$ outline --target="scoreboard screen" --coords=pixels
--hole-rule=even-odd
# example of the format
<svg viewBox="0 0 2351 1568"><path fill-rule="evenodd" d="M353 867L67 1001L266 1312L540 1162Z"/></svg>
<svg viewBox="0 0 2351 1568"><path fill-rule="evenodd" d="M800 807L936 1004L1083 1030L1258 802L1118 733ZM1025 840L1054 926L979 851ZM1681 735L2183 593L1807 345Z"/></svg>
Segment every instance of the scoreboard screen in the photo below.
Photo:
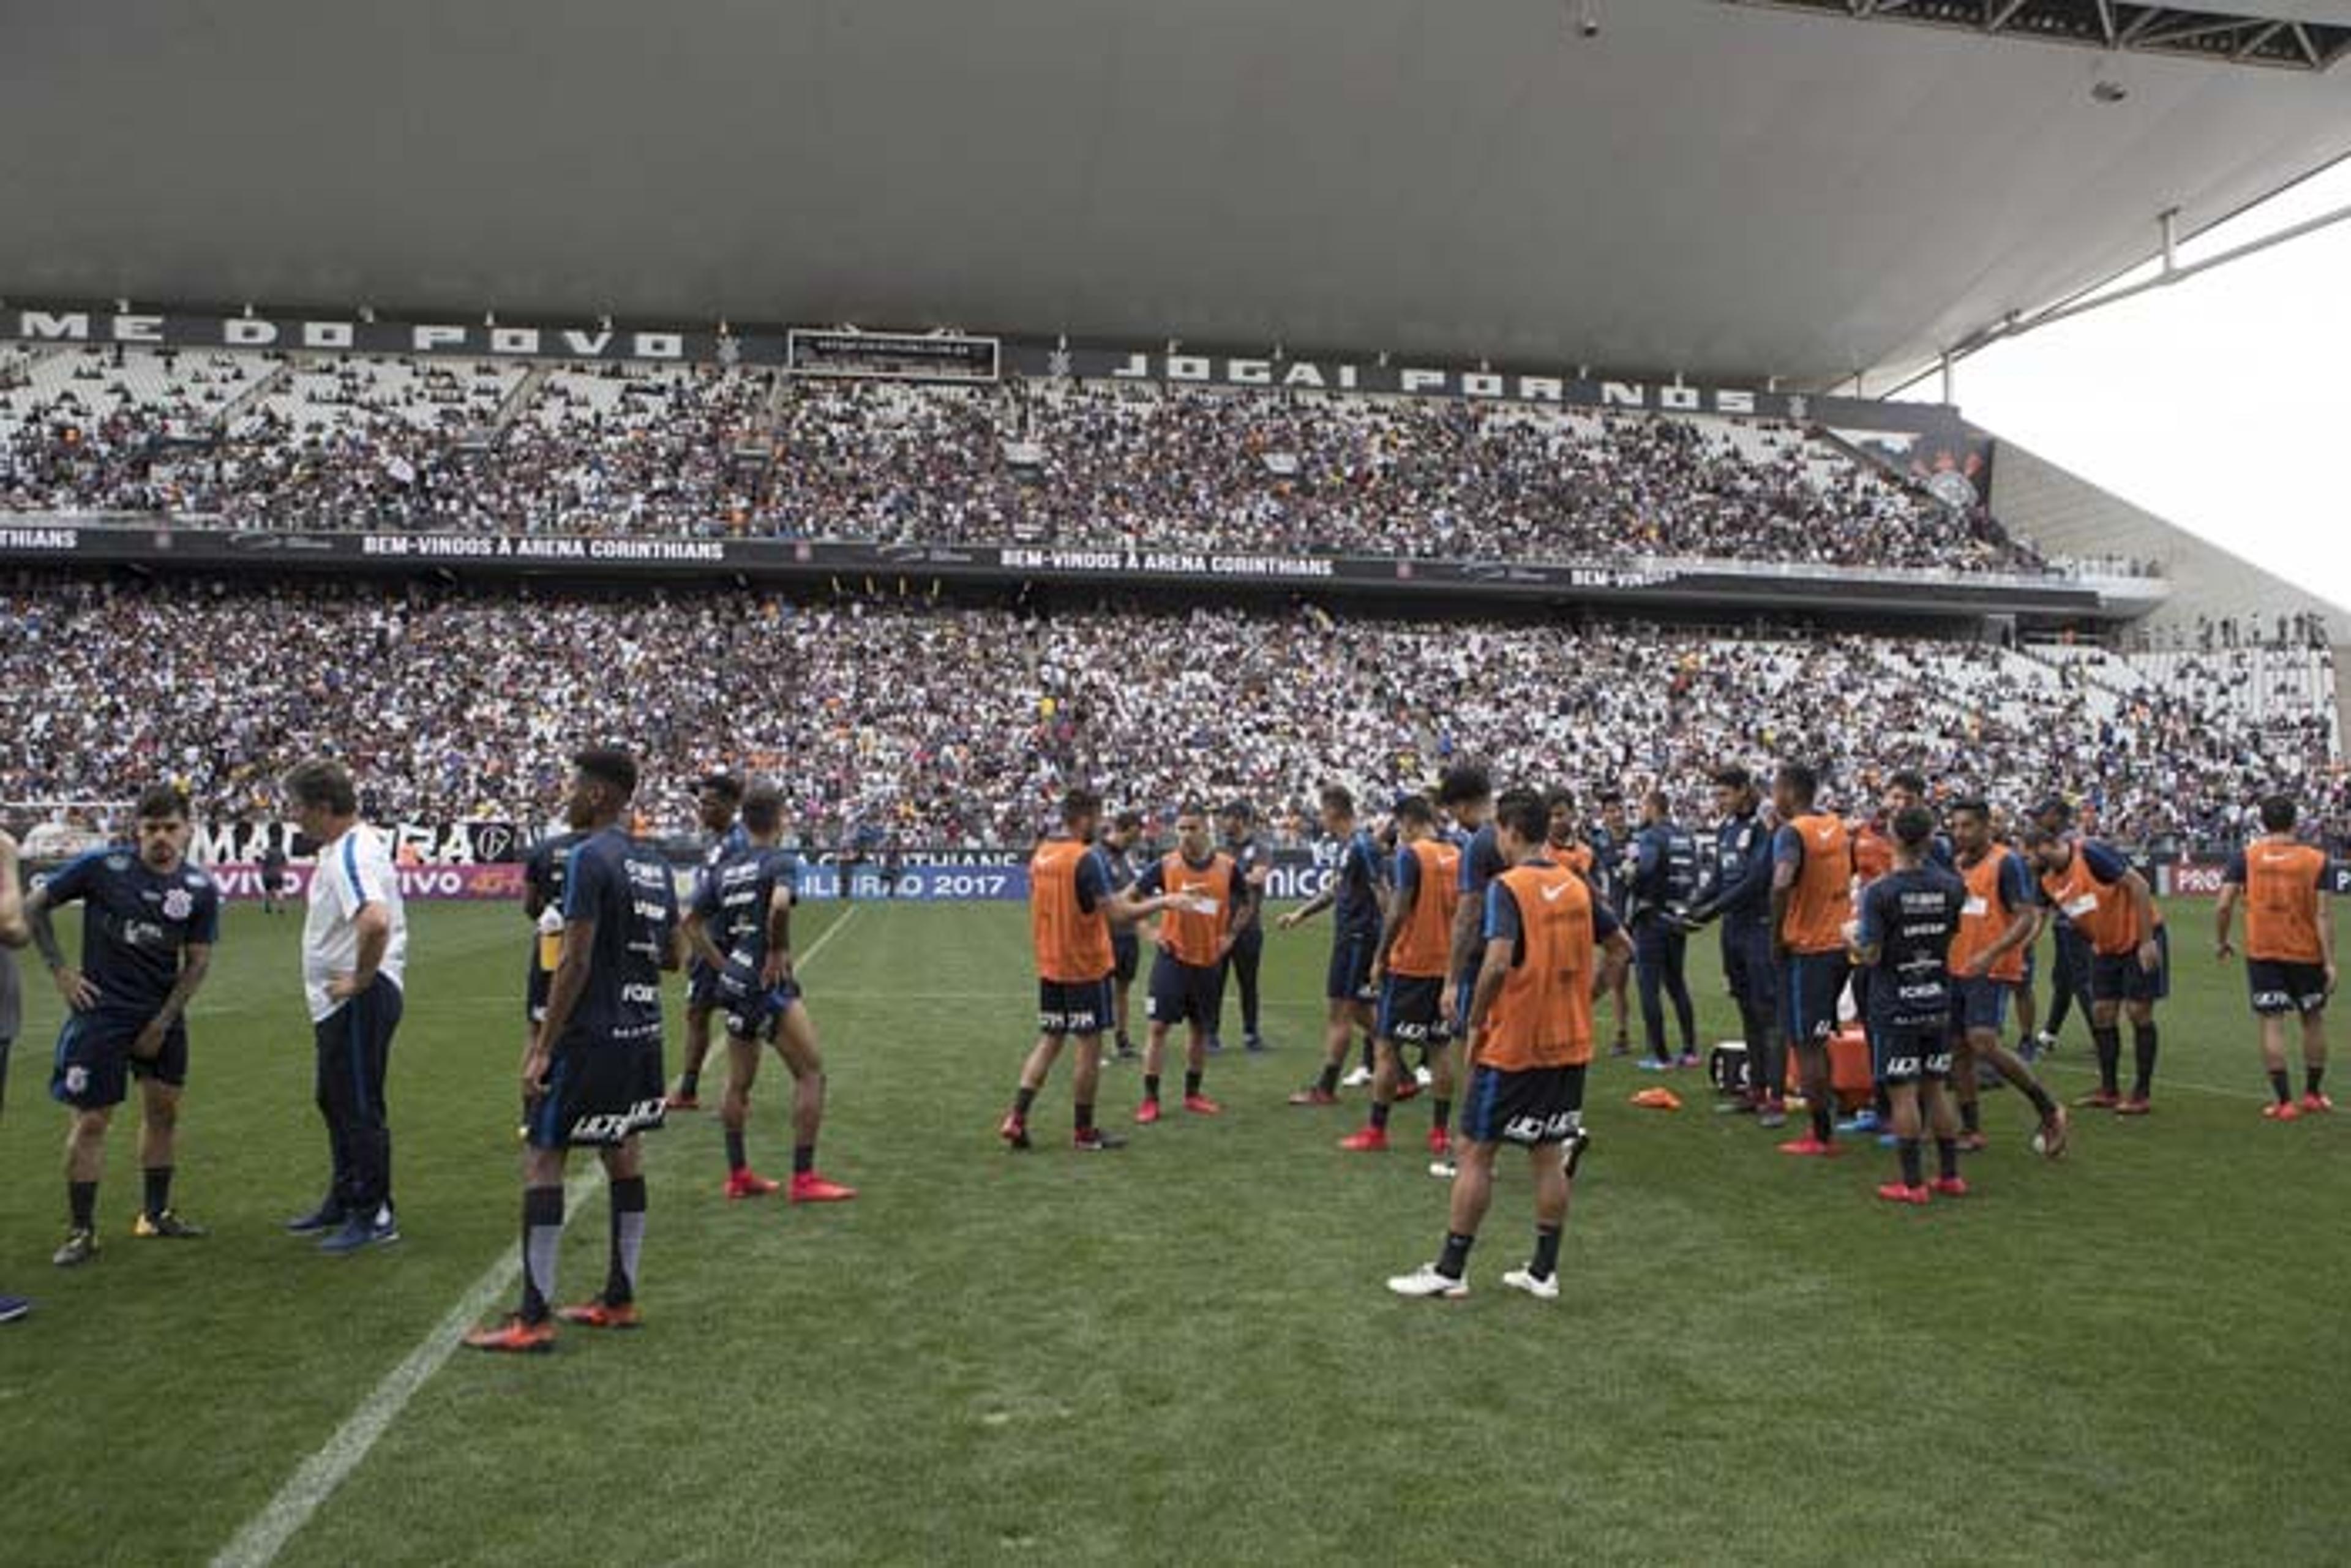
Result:
<svg viewBox="0 0 2351 1568"><path fill-rule="evenodd" d="M787 336L787 370L793 374L823 377L847 377L972 383L992 382L999 379L1000 340L995 338L966 335L792 329Z"/></svg>

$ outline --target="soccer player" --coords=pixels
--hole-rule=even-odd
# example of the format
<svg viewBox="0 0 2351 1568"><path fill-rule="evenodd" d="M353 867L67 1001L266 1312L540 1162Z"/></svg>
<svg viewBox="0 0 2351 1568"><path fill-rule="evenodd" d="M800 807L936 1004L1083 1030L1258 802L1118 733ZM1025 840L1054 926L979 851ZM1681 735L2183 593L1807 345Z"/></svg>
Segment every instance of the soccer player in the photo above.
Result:
<svg viewBox="0 0 2351 1568"><path fill-rule="evenodd" d="M1364 1153L1386 1149L1388 1119L1405 1071L1401 1051L1407 1044L1419 1046L1432 1060L1433 1121L1427 1145L1436 1159L1448 1158L1450 1113L1455 1086L1450 1023L1441 1005L1458 899L1458 849L1438 836L1436 812L1425 796L1407 795L1398 800L1392 813L1399 841L1394 856L1393 887L1370 977L1379 995L1376 1027L1378 1054L1368 1124L1342 1142L1341 1148Z"/></svg>
<svg viewBox="0 0 2351 1568"><path fill-rule="evenodd" d="M2247 973L2253 1009L2259 1020L2261 1050L2273 1096L2262 1114L2276 1121L2294 1121L2303 1113L2332 1111L2323 1086L2326 1062L2325 1009L2336 981L2333 921L2325 893L2326 856L2294 837L2298 806L2290 797L2272 795L2258 805L2262 835L2230 858L2216 908L2217 955L2223 963L2233 955L2232 928L2236 905L2245 904ZM2293 1096L2285 1059L2285 1017L2290 1012L2300 1017L2305 1085L2299 1104Z"/></svg>
<svg viewBox="0 0 2351 1568"><path fill-rule="evenodd" d="M1607 870L1597 865L1593 850L1579 834L1573 795L1565 789L1554 789L1546 797L1547 815L1546 857L1552 862L1576 872L1593 884L1596 894L1614 904L1604 880Z"/></svg>
<svg viewBox="0 0 2351 1568"><path fill-rule="evenodd" d="M4 1101L9 1052L21 1028L22 1013L21 980L14 951L28 944L31 935L24 912L18 847L12 836L0 830L0 1101ZM0 1292L0 1324L18 1321L31 1313L32 1301L23 1297Z"/></svg>
<svg viewBox="0 0 2351 1568"><path fill-rule="evenodd" d="M828 1085L816 1030L793 972L789 929L796 895L797 855L780 846L785 800L773 786L752 787L740 804L744 841L708 868L683 928L686 945L720 976L716 991L725 1018L729 1071L722 1108L728 1176L724 1191L730 1200L772 1194L778 1185L751 1170L744 1144L750 1098L764 1046L773 1046L794 1082L792 1168L787 1196L791 1203L846 1201L856 1190L823 1177L814 1166Z"/></svg>
<svg viewBox="0 0 2351 1568"><path fill-rule="evenodd" d="M1457 1040L1466 1039L1467 1011L1482 959L1482 929L1486 889L1493 878L1508 868L1492 819L1496 803L1488 770L1475 764L1460 764L1446 770L1440 777L1437 804L1451 818L1461 854L1457 888L1458 897L1448 959L1448 979L1440 1002Z"/></svg>
<svg viewBox="0 0 2351 1568"><path fill-rule="evenodd" d="M1959 1197L1969 1190L1959 1171L1958 1123L1945 1089L1952 1068L1950 1025L1954 1003L1949 958L1969 894L1959 878L1930 862L1934 821L1923 805L1912 804L1894 812L1890 821L1891 869L1871 882L1862 894L1854 946L1855 963L1877 972L1878 981L1867 988L1876 1075L1887 1094L1898 1153L1899 1178L1876 1189L1881 1199L1916 1205L1927 1204L1933 1194ZM1930 1129L1937 1147L1938 1175L1931 1186L1924 1179L1920 1135Z"/></svg>
<svg viewBox="0 0 2351 1568"><path fill-rule="evenodd" d="M1214 849L1204 807L1187 800L1176 818L1177 849L1145 869L1134 886L1133 896L1144 901L1164 898L1156 953L1146 1003L1149 1025L1144 1051L1143 1092L1134 1119L1146 1125L1161 1120L1160 1084L1167 1034L1178 1021L1188 1030L1183 1108L1195 1114L1216 1115L1223 1109L1202 1092L1207 1034L1220 1011L1222 963L1239 924L1258 918L1254 900L1229 857Z"/></svg>
<svg viewBox="0 0 2351 1568"><path fill-rule="evenodd" d="M1226 963L1226 974L1237 981L1246 1051L1259 1054L1266 1049L1259 1027L1259 976L1264 939L1262 923L1253 920L1238 928ZM1233 861L1236 871L1255 896L1260 896L1266 875L1262 847L1255 837L1256 810L1249 801L1237 800L1228 804L1219 817L1226 852ZM1218 1031L1212 1027L1208 1047L1212 1052L1223 1050Z"/></svg>
<svg viewBox="0 0 2351 1568"><path fill-rule="evenodd" d="M1796 1057L1811 1124L1809 1134L1781 1145L1782 1154L1818 1157L1834 1155L1834 1114L1827 1042L1836 1027L1838 1003L1850 972L1844 926L1850 909L1854 868L1848 831L1841 818L1817 810L1818 775L1806 764L1791 761L1781 766L1774 781L1775 808L1781 823L1774 836L1771 925L1774 956L1781 965L1784 1036Z"/></svg>
<svg viewBox="0 0 2351 1568"><path fill-rule="evenodd" d="M1623 794L1611 789L1600 796L1601 820L1589 831L1588 839L1593 857L1592 875L1602 901L1621 919L1624 910L1624 877L1631 854L1631 837ZM1630 1054L1627 972L1619 968L1609 980L1615 1025L1610 1052L1613 1057Z"/></svg>
<svg viewBox="0 0 2351 1568"><path fill-rule="evenodd" d="M390 1052L403 1010L407 928L396 872L381 835L360 821L353 779L342 764L320 758L301 763L286 776L284 788L299 831L318 846L301 946L304 991L314 1030L314 1095L329 1134L331 1177L329 1197L311 1214L289 1226L298 1234L326 1230L318 1249L337 1256L400 1240L392 1193L392 1145L385 1094Z"/></svg>
<svg viewBox="0 0 2351 1568"><path fill-rule="evenodd" d="M274 833L266 841L259 859L262 912L272 916L280 912L287 863L286 852Z"/></svg>
<svg viewBox="0 0 2351 1568"><path fill-rule="evenodd" d="M2028 871L2026 881L2038 918L2032 938L2024 943L2022 955L2022 973L2014 985L2010 987L2017 1024L2015 1053L2028 1067L2036 1063L2042 1051L2038 1015L2038 942L2040 932L2050 924L2050 917ZM2022 851L2018 848L2013 820L2007 810L1996 809L1991 812L1991 841L2010 849L2022 862Z"/></svg>
<svg viewBox="0 0 2351 1568"><path fill-rule="evenodd" d="M2067 1116L2022 1059L2002 1043L2005 1002L2024 974L2024 958L2043 918L2024 858L1997 841L1988 803L1970 798L1952 804L1948 822L1966 896L1949 959L1954 983L1953 1025L1959 1039L1955 1075L1962 1149L1982 1149L1978 1063L1987 1063L2028 1099L2039 1118L2043 1153L2050 1158L2064 1153L2069 1132Z"/></svg>
<svg viewBox="0 0 2351 1568"><path fill-rule="evenodd" d="M1340 846L1338 862L1322 892L1280 918L1280 928L1289 931L1329 908L1333 914L1332 949L1326 974L1325 1060L1318 1082L1289 1097L1293 1105L1333 1103L1353 1037L1358 1030L1368 1037L1376 1033L1371 1001L1371 974L1378 949L1383 916L1382 875L1378 851L1371 832L1357 826L1353 797L1343 786L1331 785L1321 791L1321 825Z"/></svg>
<svg viewBox="0 0 2351 1568"><path fill-rule="evenodd" d="M108 1125L135 1077L141 1092L143 1203L133 1230L140 1238L193 1239L204 1232L170 1207L178 1120L187 1074L189 1044L183 1012L207 976L219 923L219 891L207 873L184 860L192 829L186 798L174 786L156 785L142 792L134 805L134 842L98 849L66 864L31 893L24 909L33 939L68 1009L57 1047L50 1094L72 1112L66 1162L71 1229L52 1261L66 1268L88 1262L96 1253L95 1207ZM52 912L78 901L85 906L79 966L68 964L55 932Z"/></svg>
<svg viewBox="0 0 2351 1568"><path fill-rule="evenodd" d="M1642 800L1642 826L1634 839L1634 860L1623 917L1632 933L1639 1003L1648 1053L1640 1065L1647 1071L1698 1067L1695 1008L1686 979L1687 933L1678 918L1697 898L1700 875L1699 852L1695 836L1672 819L1670 802L1662 791L1651 790ZM1665 1025L1664 1000L1671 999L1683 1048L1678 1060L1670 1054Z"/></svg>
<svg viewBox="0 0 2351 1568"><path fill-rule="evenodd" d="M588 1328L630 1329L643 1321L635 1301L646 1209L641 1134L664 1124L662 973L680 967L684 956L670 868L655 849L630 836L624 826L638 781L635 760L623 750L598 747L578 753L566 812L569 826L584 835L572 851L565 879L565 927L545 1011L521 1065L522 1092L532 1107L522 1205L522 1291L518 1309L497 1324L466 1333L465 1345L495 1354L538 1353L553 1349L557 1318ZM597 1147L609 1178L611 1216L607 1280L598 1297L558 1312L553 1303L564 1209L563 1184L568 1153L573 1145Z"/></svg>
<svg viewBox="0 0 2351 1568"><path fill-rule="evenodd" d="M1129 1033L1131 988L1139 972L1141 939L1134 925L1113 924L1111 935L1114 963L1113 981L1116 1056L1123 1061L1138 1054ZM1137 879L1131 857L1143 831L1143 819L1138 812L1128 810L1119 812L1109 830L1100 836L1113 894L1124 894Z"/></svg>
<svg viewBox="0 0 2351 1568"><path fill-rule="evenodd" d="M1761 800L1750 771L1735 765L1719 769L1712 779L1718 819L1709 879L1701 899L1683 922L1693 930L1719 917L1722 971L1740 1015L1748 1067L1746 1092L1725 1109L1757 1115L1771 1126L1783 1124L1784 1046L1779 1038L1777 967L1772 956L1770 920L1771 887L1773 871L1772 835L1761 818Z"/></svg>
<svg viewBox="0 0 2351 1568"><path fill-rule="evenodd" d="M718 973L697 956L689 960L684 1065L674 1089L667 1098L666 1108L674 1111L699 1111L698 1083L712 1044L712 1019L719 1006ZM737 818L745 794L741 780L723 772L713 772L695 782L700 823L712 841L705 850L696 894L723 858L742 852L747 838ZM845 864L842 872L844 898L851 872Z"/></svg>
<svg viewBox="0 0 2351 1568"><path fill-rule="evenodd" d="M1892 820L1903 811L1925 804L1928 786L1924 775L1907 769L1895 771L1886 784L1880 815L1849 823L1855 878L1853 895L1855 913L1858 917L1860 900L1869 884L1892 871L1895 862ZM1872 1007L1868 991L1878 977L1875 969L1855 966L1850 977L1856 1011L1875 1061L1878 1048L1873 1035L1877 1009ZM1838 1132L1876 1133L1891 1119L1891 1103L1886 1083L1874 1082L1875 1103L1837 1125ZM1950 852L1948 845L1938 833L1931 838L1928 857L1932 863L1950 870ZM1890 1142L1892 1134L1881 1134L1881 1142Z"/></svg>
<svg viewBox="0 0 2351 1568"><path fill-rule="evenodd" d="M1174 896L1138 901L1119 891L1104 848L1092 843L1102 809L1099 794L1080 787L1064 795L1061 829L1040 842L1029 865L1032 940L1040 977L1040 1036L1022 1067L1013 1105L999 1125L998 1134L1013 1151L1029 1150L1029 1113L1066 1040L1077 1042L1072 1068L1074 1147L1081 1152L1108 1152L1123 1147L1123 1140L1100 1130L1093 1120L1101 1062L1101 1033L1108 1019L1115 959L1114 934L1175 904Z"/></svg>
<svg viewBox="0 0 2351 1568"><path fill-rule="evenodd" d="M1581 1122L1584 1081L1593 1050L1592 998L1629 958L1630 946L1613 914L1576 873L1552 863L1544 853L1546 810L1540 795L1513 790L1496 806L1496 842L1509 865L1489 882L1481 926L1485 945L1469 1006L1468 1060L1470 1070L1447 1232L1438 1260L1386 1283L1403 1296L1457 1299L1467 1296L1466 1262L1489 1204L1496 1155L1502 1142L1528 1148L1535 1192L1536 1238L1531 1261L1503 1276L1503 1284L1541 1300L1556 1300L1559 1246L1570 1203L1572 1181L1585 1142Z"/></svg>
<svg viewBox="0 0 2351 1568"><path fill-rule="evenodd" d="M564 924L565 883L572 850L588 835L566 827L542 836L526 858L524 911L533 926L534 936L526 975L526 1054L531 1035L543 1019L551 977L559 961ZM529 1108L526 1101L518 1133L523 1142L528 1142Z"/></svg>
<svg viewBox="0 0 2351 1568"><path fill-rule="evenodd" d="M2134 1117L2148 1114L2158 1046L2155 1005L2168 993L2168 937L2147 881L2108 845L2088 839L2072 840L2036 824L2026 835L2027 853L2039 873L2042 892L2051 906L2071 919L2091 947L2091 1016L2101 1087L2075 1103ZM2120 1019L2124 1016L2133 1024L2135 1083L2127 1097L2119 1092Z"/></svg>
<svg viewBox="0 0 2351 1568"><path fill-rule="evenodd" d="M2088 944L2063 909L2052 909L2048 917L2053 931L2052 999L2047 1022L2035 1040L2041 1053L2055 1051L2071 1012L2078 1010L2087 1022L2093 1012L2088 986L2093 962ZM2073 807L2061 798L2052 797L2040 802L2030 815L2031 823L2057 837L2072 832Z"/></svg>

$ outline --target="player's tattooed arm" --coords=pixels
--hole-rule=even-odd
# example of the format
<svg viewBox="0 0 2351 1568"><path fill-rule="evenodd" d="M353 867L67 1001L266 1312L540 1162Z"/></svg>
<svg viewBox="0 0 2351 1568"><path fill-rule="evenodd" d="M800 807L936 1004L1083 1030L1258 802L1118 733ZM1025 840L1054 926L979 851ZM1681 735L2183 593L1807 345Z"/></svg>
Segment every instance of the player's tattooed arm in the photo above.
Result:
<svg viewBox="0 0 2351 1568"><path fill-rule="evenodd" d="M2151 889L2146 879L2134 870L2125 873L2121 884L2129 897L2133 910L2137 940L2137 958L2143 971L2153 973L2158 967L2161 959L2156 938L2157 916Z"/></svg>
<svg viewBox="0 0 2351 1568"><path fill-rule="evenodd" d="M1486 943L1483 958L1473 987L1468 1022L1472 1041L1482 1032L1492 1005L1505 985L1513 957L1515 941L1504 936Z"/></svg>
<svg viewBox="0 0 2351 1568"><path fill-rule="evenodd" d="M1420 892L1419 884L1416 883L1409 891L1400 886L1391 889L1384 901L1384 915L1381 934L1373 957L1372 977L1375 982L1384 975L1387 956L1413 912Z"/></svg>
<svg viewBox="0 0 2351 1568"><path fill-rule="evenodd" d="M566 922L559 960L550 979L544 1014L523 1065L522 1078L525 1096L534 1101L544 1092L544 1081L553 1043L562 1036L584 990L590 970L597 925L593 918L576 918Z"/></svg>
<svg viewBox="0 0 2351 1568"><path fill-rule="evenodd" d="M1772 871L1771 892L1771 943L1775 959L1784 959L1787 952L1784 936L1786 916L1792 899L1798 871L1797 863L1791 861L1779 861Z"/></svg>
<svg viewBox="0 0 2351 1568"><path fill-rule="evenodd" d="M699 910L689 910L684 917L678 929L679 937L684 944L688 953L714 969L724 967L727 957L709 936L706 923Z"/></svg>
<svg viewBox="0 0 2351 1568"><path fill-rule="evenodd" d="M1301 904L1280 916L1277 925L1283 930L1290 929L1332 907L1335 902L1337 878L1335 874L1322 892L1317 894Z"/></svg>
<svg viewBox="0 0 2351 1568"><path fill-rule="evenodd" d="M789 888L778 886L772 892L766 915L766 954L761 978L763 986L772 988L791 977L793 957L790 948L790 926L793 895Z"/></svg>
<svg viewBox="0 0 2351 1568"><path fill-rule="evenodd" d="M4 831L0 831L0 947L19 948L30 942L31 931L24 913L24 896L20 880L20 861L16 841Z"/></svg>
<svg viewBox="0 0 2351 1568"><path fill-rule="evenodd" d="M2335 946L2335 925L2330 898L2322 894L2316 902L2315 925L2326 992L2331 997L2338 981Z"/></svg>
<svg viewBox="0 0 2351 1568"><path fill-rule="evenodd" d="M1464 895L1456 909L1447 967L1447 978L1442 989L1440 1005L1449 1018L1457 1011L1458 1002L1457 977L1470 970L1478 956L1483 915L1483 900Z"/></svg>
<svg viewBox="0 0 2351 1568"><path fill-rule="evenodd" d="M183 948L181 967L173 986L159 1012L143 1026L131 1046L133 1056L150 1061L159 1055L169 1030L183 1017L185 1009L208 975L212 953L210 944L189 944Z"/></svg>
<svg viewBox="0 0 2351 1568"><path fill-rule="evenodd" d="M36 888L26 902L25 915L33 943L50 972L68 1009L84 1012L96 1004L99 993L81 970L68 961L56 932L47 888Z"/></svg>

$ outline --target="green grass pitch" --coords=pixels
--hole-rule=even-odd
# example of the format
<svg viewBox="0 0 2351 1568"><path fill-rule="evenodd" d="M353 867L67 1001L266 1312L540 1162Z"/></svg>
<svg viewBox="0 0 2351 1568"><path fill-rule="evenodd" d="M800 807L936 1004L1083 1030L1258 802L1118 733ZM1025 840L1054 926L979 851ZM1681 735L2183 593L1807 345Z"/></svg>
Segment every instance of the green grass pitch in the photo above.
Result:
<svg viewBox="0 0 2351 1568"><path fill-rule="evenodd" d="M1270 1056L1211 1063L1223 1119L1173 1118L1112 1159L1071 1155L1063 1079L1040 1103L1040 1152L1011 1157L992 1135L1034 1021L1024 914L1008 906L860 907L805 974L833 1075L822 1166L864 1196L831 1209L723 1202L716 1118L686 1115L653 1138L643 1333L567 1336L556 1355L514 1363L462 1353L435 1373L279 1557L293 1563L1576 1561L2338 1562L2351 1368L2342 1354L2351 1124L2268 1124L2241 973L2210 958L2206 908L2182 904L2157 1115L2137 1124L2085 1117L2067 1162L2034 1160L2014 1094L1987 1097L1993 1150L1971 1162L1979 1196L1911 1213L1873 1201L1891 1155L1791 1163L1749 1122L1712 1116L1697 1085L1679 1115L1628 1107L1645 1076L1604 1061L1589 1100L1597 1141L1575 1196L1560 1302L1544 1306L1498 1288L1530 1242L1523 1164L1510 1158L1464 1303L1396 1301L1381 1280L1434 1255L1445 1197L1416 1147L1377 1158L1332 1149L1362 1113L1285 1107L1314 1061L1326 926L1270 939ZM525 924L513 908L419 904L392 1093L404 1243L332 1261L277 1228L319 1192L324 1160L295 962L298 919L235 910L193 1019L193 1066L177 1198L214 1234L193 1245L131 1240L137 1168L129 1124L114 1134L98 1262L69 1273L46 1262L62 1229L61 1113L44 1095L57 998L36 971L0 1140L0 1284L38 1298L34 1317L0 1332L0 1561L30 1564L203 1563L237 1535L512 1243L517 1207L513 1103ZM601 1277L601 1188L574 1208L561 1294L585 1295ZM785 1076L769 1062L754 1113L756 1163L786 1166ZM1693 946L1706 1038L1730 1032L1709 936ZM2088 1040L2076 1023L2053 1073L2079 1092ZM1135 1073L1111 1069L1103 1112L1126 1121ZM841 915L804 911L802 952ZM1426 1103L1396 1115L1416 1145Z"/></svg>

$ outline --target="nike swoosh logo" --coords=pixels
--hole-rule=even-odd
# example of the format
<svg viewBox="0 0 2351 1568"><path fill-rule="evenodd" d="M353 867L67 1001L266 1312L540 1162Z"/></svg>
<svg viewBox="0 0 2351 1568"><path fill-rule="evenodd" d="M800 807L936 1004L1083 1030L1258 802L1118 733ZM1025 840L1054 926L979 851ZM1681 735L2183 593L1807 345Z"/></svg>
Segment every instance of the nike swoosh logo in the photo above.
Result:
<svg viewBox="0 0 2351 1568"><path fill-rule="evenodd" d="M1564 883L1541 889L1541 895L1547 903L1555 903L1568 889Z"/></svg>

